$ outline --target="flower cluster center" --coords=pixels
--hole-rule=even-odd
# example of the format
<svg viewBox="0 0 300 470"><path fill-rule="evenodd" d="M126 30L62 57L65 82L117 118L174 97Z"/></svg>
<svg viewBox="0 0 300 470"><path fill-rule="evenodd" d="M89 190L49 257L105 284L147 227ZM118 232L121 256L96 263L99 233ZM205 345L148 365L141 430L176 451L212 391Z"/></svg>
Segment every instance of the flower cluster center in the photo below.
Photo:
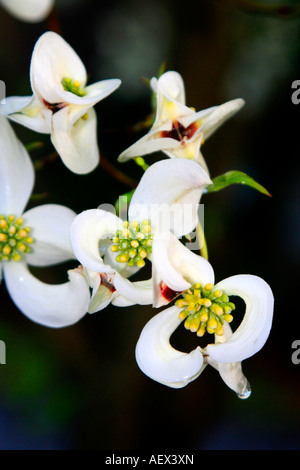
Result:
<svg viewBox="0 0 300 470"><path fill-rule="evenodd" d="M31 246L34 242L34 239L30 236L31 228L24 226L24 222L23 218L12 215L5 216L0 214L0 261L20 261L24 254L31 252Z"/></svg>
<svg viewBox="0 0 300 470"><path fill-rule="evenodd" d="M186 321L184 323L185 328L197 333L197 336L202 337L206 331L211 334L215 334L220 336L224 334L223 325L225 321L229 323L234 319L231 313L235 308L235 305L229 301L229 297L225 293L219 289L214 290L212 284L207 284L203 286L199 283L192 285L192 287L182 294L182 298L176 301L176 307L184 309L180 311L179 318Z"/></svg>
<svg viewBox="0 0 300 470"><path fill-rule="evenodd" d="M118 230L116 236L112 239L113 243L111 246L111 252L120 252L116 257L116 261L122 263L128 263L128 266L132 266L136 265L139 267L145 266L145 260L152 252L152 243L153 235L151 232L151 227L148 220L145 220L140 223L137 221L123 222L123 230Z"/></svg>
<svg viewBox="0 0 300 470"><path fill-rule="evenodd" d="M81 82L77 80L73 80L69 77L64 77L61 82L65 90L70 92L78 96L82 97L86 95L86 93L84 89L81 85Z"/></svg>
<svg viewBox="0 0 300 470"><path fill-rule="evenodd" d="M170 138L174 139L178 141L188 140L189 139L193 136L196 131L198 127L195 122L193 123L187 127L185 127L178 121L173 121L172 128L170 131L161 131L161 137L166 138Z"/></svg>

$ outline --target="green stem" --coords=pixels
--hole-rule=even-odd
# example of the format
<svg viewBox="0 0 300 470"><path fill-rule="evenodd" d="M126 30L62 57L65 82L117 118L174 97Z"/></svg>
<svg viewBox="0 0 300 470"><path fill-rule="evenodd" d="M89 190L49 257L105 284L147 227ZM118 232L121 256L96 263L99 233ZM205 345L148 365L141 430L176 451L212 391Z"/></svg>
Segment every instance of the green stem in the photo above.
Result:
<svg viewBox="0 0 300 470"><path fill-rule="evenodd" d="M208 259L208 250L206 240L202 226L199 220L196 227L196 233L198 240L200 248L200 255L206 259L207 261Z"/></svg>
<svg viewBox="0 0 300 470"><path fill-rule="evenodd" d="M149 167L149 166L142 157L137 157L135 158L134 159L134 160L138 166L139 165L145 172Z"/></svg>
<svg viewBox="0 0 300 470"><path fill-rule="evenodd" d="M46 192L42 193L35 193L31 194L30 200L31 199L33 201L39 201L46 198L47 196L48 198L48 193Z"/></svg>
<svg viewBox="0 0 300 470"><path fill-rule="evenodd" d="M59 156L57 152L54 152L41 159L34 162L34 167L37 171L42 169L48 164L56 160L58 157Z"/></svg>
<svg viewBox="0 0 300 470"><path fill-rule="evenodd" d="M30 143L25 145L26 150L29 152L34 151L34 150L42 148L44 145L44 143L42 142L32 142Z"/></svg>
<svg viewBox="0 0 300 470"><path fill-rule="evenodd" d="M138 182L134 179L128 176L121 171L119 170L113 165L105 158L101 154L100 160L100 164L106 171L123 184L132 188L134 188L137 186Z"/></svg>

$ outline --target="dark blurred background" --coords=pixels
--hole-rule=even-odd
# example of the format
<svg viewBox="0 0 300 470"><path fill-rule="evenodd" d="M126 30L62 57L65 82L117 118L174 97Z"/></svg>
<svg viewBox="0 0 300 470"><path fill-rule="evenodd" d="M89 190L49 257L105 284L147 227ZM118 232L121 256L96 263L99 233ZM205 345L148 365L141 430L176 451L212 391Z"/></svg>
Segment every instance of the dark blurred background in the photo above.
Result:
<svg viewBox="0 0 300 470"><path fill-rule="evenodd" d="M142 78L155 76L164 61L168 70L177 70L185 80L187 105L199 110L239 97L246 99L246 106L204 144L203 150L212 178L229 170L244 171L268 189L272 197L265 196L248 187L236 186L203 197L206 233L210 259L218 280L235 274L250 273L263 277L272 287L275 298L274 324L269 339L261 351L243 363L243 369L252 387L252 396L243 402L225 385L215 370L208 366L199 378L183 389L173 390L152 381L141 372L135 363L135 346L142 328L154 313L149 307L111 308L86 317L79 323L63 330L52 330L32 323L20 313L10 300L3 283L0 288L1 302L0 337L7 346L7 365L0 365L0 449L20 449L173 450L248 449L299 449L299 386L300 366L292 363L292 342L300 338L298 303L300 247L299 232L300 195L299 174L299 137L300 107L291 103L292 82L300 78L300 1L203 0L193 4L168 0L112 2L84 0L56 0L56 11L45 22L33 25L20 22L0 9L0 36L1 80L5 81L8 95L30 95L29 68L32 49L39 36L49 28L61 33L82 58L90 76L90 83L107 78L120 78L123 84L116 92L96 106L102 164L90 175L76 176L65 168L60 159L47 163L37 174L35 193L46 193L45 197L33 204L53 202L69 206L78 213L103 203L112 204L131 187L114 179L107 165L111 164L131 177L139 179L143 172L135 163L117 164L117 156L147 131L133 132L132 127L151 113L150 91ZM43 141L44 147L31 152L35 162L53 152L49 139L14 124L15 131L23 142ZM68 266L43 270L39 275L48 282L64 282ZM164 156L158 154L145 158L149 163Z"/></svg>

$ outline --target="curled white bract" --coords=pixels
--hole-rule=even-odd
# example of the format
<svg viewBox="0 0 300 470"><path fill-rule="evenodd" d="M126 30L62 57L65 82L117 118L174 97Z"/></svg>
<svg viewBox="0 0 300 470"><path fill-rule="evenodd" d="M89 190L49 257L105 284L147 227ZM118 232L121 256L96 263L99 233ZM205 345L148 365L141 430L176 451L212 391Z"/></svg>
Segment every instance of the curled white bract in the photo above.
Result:
<svg viewBox="0 0 300 470"><path fill-rule="evenodd" d="M242 398L249 394L249 385L242 372L241 362L255 354L263 347L270 333L273 318L274 300L270 286L260 277L252 275L234 275L216 284L214 288L223 291L229 296L238 296L245 301L245 314L238 328L233 333L227 322L224 322L224 334L220 336L215 334L215 342L201 349L204 361L197 360L198 367L195 367L195 355L198 357L199 347L189 354L183 354L173 348L170 343L170 338L181 322L179 315L182 309L175 306L170 307L154 316L143 330L137 344L137 362L145 374L157 381L173 387L184 386L199 375L202 371L205 364L209 364L216 368L228 386L234 390ZM194 283L200 283L204 285L214 283L214 275L212 267L208 261L186 249L171 233L164 233L164 237L153 238L153 258L156 268L157 279L173 290L179 292L189 288ZM176 357L184 357L184 363L186 367L186 375L182 369L182 363L176 361ZM154 290L158 288L160 284L156 283Z"/></svg>

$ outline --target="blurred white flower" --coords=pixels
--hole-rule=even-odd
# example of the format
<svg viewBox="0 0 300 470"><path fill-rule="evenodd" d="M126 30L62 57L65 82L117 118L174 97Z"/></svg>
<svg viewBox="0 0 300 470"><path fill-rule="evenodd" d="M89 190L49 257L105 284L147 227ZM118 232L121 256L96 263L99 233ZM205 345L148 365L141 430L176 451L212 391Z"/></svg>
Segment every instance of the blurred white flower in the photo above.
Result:
<svg viewBox="0 0 300 470"><path fill-rule="evenodd" d="M97 138L97 116L93 107L119 87L121 83L120 79L103 80L87 86L87 73L83 63L71 46L60 36L53 32L46 32L39 39L35 45L31 59L30 76L33 97L9 97L0 104L0 112L6 115L11 119L37 132L51 134L52 143L66 166L74 173L85 174L95 169L99 162L99 152Z"/></svg>
<svg viewBox="0 0 300 470"><path fill-rule="evenodd" d="M7 119L0 115L0 265L0 282L3 274L7 289L13 301L22 312L33 321L46 326L55 328L67 326L77 322L86 314L90 296L89 288L83 275L76 269L68 271L69 282L53 285L42 282L32 275L28 266L44 267L75 259L69 240L69 232L70 226L76 214L68 208L57 204L47 204L38 206L23 212L34 186L34 171L32 163L25 149L14 133Z"/></svg>
<svg viewBox="0 0 300 470"><path fill-rule="evenodd" d="M156 95L156 115L155 120L149 132L126 150L119 157L119 161L123 162L133 157L141 156L162 150L168 157L172 158L177 157L181 158L194 159L200 163L208 173L208 170L200 149L202 142L212 135L217 129L221 125L241 108L244 104L244 100L240 99L229 101L219 106L216 106L197 112L193 109L186 106L185 101L185 92L183 79L180 74L174 71L168 71L158 78L153 77L150 83L152 88Z"/></svg>
<svg viewBox="0 0 300 470"><path fill-rule="evenodd" d="M54 5L54 0L0 0L0 4L11 14L19 20L26 22L33 23L41 22L46 19L52 9Z"/></svg>

